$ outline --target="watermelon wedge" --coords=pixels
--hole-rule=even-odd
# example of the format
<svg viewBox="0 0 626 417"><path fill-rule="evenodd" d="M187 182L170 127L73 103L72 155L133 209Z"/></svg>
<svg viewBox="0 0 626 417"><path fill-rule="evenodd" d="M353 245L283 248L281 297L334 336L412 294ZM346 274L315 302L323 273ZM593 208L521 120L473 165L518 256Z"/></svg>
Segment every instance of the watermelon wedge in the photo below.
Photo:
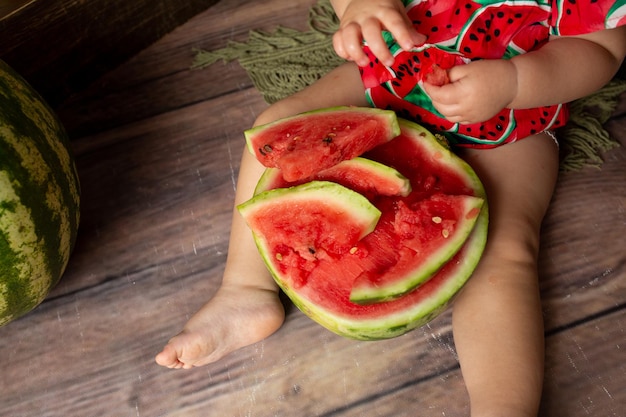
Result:
<svg viewBox="0 0 626 417"><path fill-rule="evenodd" d="M391 301L361 305L349 302L347 295L349 290L342 286L335 289L329 286L306 287L297 289L283 285L282 289L297 307L314 321L331 331L341 336L358 340L379 340L397 337L428 323L444 312L465 283L478 263L485 243L488 220L487 210L483 210L480 214L474 230L463 247L450 262L446 263L438 273L415 290L402 297Z"/></svg>
<svg viewBox="0 0 626 417"><path fill-rule="evenodd" d="M361 157L357 157L350 160L345 160L330 168L321 171L313 175L312 180L330 181L348 186L366 197L372 195L407 196L411 191L410 181L397 170L375 161ZM280 172L277 168L267 168L257 185L257 190L276 188L276 184L284 182ZM295 182L291 185L295 185L301 182Z"/></svg>
<svg viewBox="0 0 626 417"><path fill-rule="evenodd" d="M350 251L359 240L373 231L381 213L364 197L358 193L333 182L313 181L302 185L265 191L256 195L250 200L238 206L239 211L249 225L255 232L260 250L267 255L266 262L274 276L289 275L291 279L291 285L301 286L306 284L309 273L316 267L320 259L338 259Z"/></svg>
<svg viewBox="0 0 626 417"><path fill-rule="evenodd" d="M281 231L284 226L275 221L276 214L256 223L251 216L244 216L251 228L260 252L275 280L298 308L327 329L346 337L365 340L373 340L398 336L433 319L443 310L468 279L478 262L486 243L488 211L483 187L470 167L438 142L436 138L421 126L399 119L401 133L394 139L376 147L363 156L398 172L410 181L411 191L406 195L369 192L363 194L381 213L373 230L357 239L342 242L340 251L321 250L307 251L303 243L311 240L303 226L288 228L294 235L287 236ZM294 189L305 186L285 180L278 169L268 169L257 186L257 196L268 196L267 190L283 190L285 198L275 204L277 213L284 213L283 218L288 219L300 205L293 205ZM312 183L337 181L345 189L357 190L360 186L348 176L341 175L340 163L334 175ZM283 253L277 257L275 252L286 245L290 247L301 245L302 249L287 262ZM323 230L334 230L335 235L343 235L344 224L325 217L329 223L319 227ZM347 204L349 219L355 206ZM307 210L318 204L309 199ZM258 224L271 223L262 230ZM370 181L377 181L376 175L371 175Z"/></svg>
<svg viewBox="0 0 626 417"><path fill-rule="evenodd" d="M382 241L372 237L365 242L366 253L388 251L396 254L394 261L385 263L361 261L364 270L353 282L350 301L360 304L385 301L397 298L412 290L430 278L458 252L472 232L484 202L482 198L471 196L437 195L415 203L411 209L403 200L398 200L393 221L387 224L382 224L375 233L388 236L392 238L384 247L368 247L367 243L374 242L378 244ZM412 266L404 273L399 273L403 264ZM391 257L393 253L388 253L387 260Z"/></svg>
<svg viewBox="0 0 626 417"><path fill-rule="evenodd" d="M248 149L264 166L280 168L284 179L291 182L307 179L320 171L331 167L342 161L356 157L380 144L387 142L399 134L399 129L395 112L370 108L346 107L336 107L301 114L264 125L255 127L244 132Z"/></svg>

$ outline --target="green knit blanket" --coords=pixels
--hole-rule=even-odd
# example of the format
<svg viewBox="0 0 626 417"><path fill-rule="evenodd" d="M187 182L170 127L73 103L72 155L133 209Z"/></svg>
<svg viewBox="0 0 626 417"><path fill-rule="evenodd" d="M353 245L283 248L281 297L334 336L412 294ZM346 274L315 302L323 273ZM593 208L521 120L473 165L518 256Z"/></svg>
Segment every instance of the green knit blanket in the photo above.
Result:
<svg viewBox="0 0 626 417"><path fill-rule="evenodd" d="M308 22L308 30L300 31L280 26L271 32L254 30L249 32L249 39L245 42L229 42L225 48L211 51L197 50L192 68L202 68L220 61L227 62L235 60L246 70L254 85L263 96L266 102L272 103L294 93L307 86L344 61L335 54L332 45L332 34L337 30L339 22L328 0L319 0L309 11ZM613 81L594 94L571 103L570 118L568 124L557 132L564 154L561 163L562 171L577 170L587 166L601 167L602 161L602 153L619 146L619 142L613 138L603 126L615 111L621 96L626 90L626 79L616 77Z"/></svg>

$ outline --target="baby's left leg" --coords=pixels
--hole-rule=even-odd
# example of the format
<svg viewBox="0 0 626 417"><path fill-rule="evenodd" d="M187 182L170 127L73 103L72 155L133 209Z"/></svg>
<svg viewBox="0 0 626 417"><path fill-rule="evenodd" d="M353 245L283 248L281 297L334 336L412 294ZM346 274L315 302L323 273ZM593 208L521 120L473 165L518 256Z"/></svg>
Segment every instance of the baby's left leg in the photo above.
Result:
<svg viewBox="0 0 626 417"><path fill-rule="evenodd" d="M544 133L491 150L470 150L464 153L464 157L476 171L486 188L490 212L489 237L481 262L453 305L453 321L454 336L464 378L470 397L472 417L536 417L542 389L543 371L543 327L537 268L540 226L552 196L558 169L558 150L553 140Z"/></svg>

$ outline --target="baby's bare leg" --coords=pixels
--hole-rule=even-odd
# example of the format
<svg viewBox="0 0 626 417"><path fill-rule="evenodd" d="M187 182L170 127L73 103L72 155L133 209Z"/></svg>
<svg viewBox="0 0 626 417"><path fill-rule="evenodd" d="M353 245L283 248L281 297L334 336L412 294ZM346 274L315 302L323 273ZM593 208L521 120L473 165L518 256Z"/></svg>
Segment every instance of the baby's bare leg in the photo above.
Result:
<svg viewBox="0 0 626 417"><path fill-rule="evenodd" d="M537 262L540 226L551 198L558 171L558 150L551 138L543 134L492 150L471 150L465 154L465 158L479 174L487 190L490 212L490 228L488 244L480 264L454 304L453 323L455 341L465 382L470 396L472 417L531 417L537 414L542 388L544 347L542 315L537 274Z"/></svg>
<svg viewBox="0 0 626 417"><path fill-rule="evenodd" d="M204 365L218 360L234 350L257 342L269 336L281 326L284 319L284 311L278 296L278 289L259 256L251 234L240 215L234 210L228 256L221 286L214 297L189 320L182 332L173 338L156 357L157 364L172 368L188 368ZM365 97L357 67L352 64L347 64L332 71L310 87L271 106L258 117L255 126L306 111L341 105L366 106ZM249 199L264 168L248 152L244 151L239 175L235 200L236 205Z"/></svg>

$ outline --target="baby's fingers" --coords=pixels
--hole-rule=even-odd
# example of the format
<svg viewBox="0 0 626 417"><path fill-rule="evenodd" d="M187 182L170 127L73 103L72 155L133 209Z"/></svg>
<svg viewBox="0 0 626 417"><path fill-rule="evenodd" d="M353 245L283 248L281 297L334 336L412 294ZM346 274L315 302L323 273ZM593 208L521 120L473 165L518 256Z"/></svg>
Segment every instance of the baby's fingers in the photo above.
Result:
<svg viewBox="0 0 626 417"><path fill-rule="evenodd" d="M336 32L333 37L333 45L337 54L345 59L353 61L360 66L365 66L369 64L370 60L363 50L363 41L365 40L371 51L378 59L386 65L393 65L393 58L385 42L382 37L380 24L374 19L368 19L360 25L356 23L349 23Z"/></svg>
<svg viewBox="0 0 626 417"><path fill-rule="evenodd" d="M371 19L363 25L363 36L370 50L374 55L380 61L385 65L390 66L395 62L387 44L382 37L381 26L375 19ZM366 66L369 62L369 60L365 64Z"/></svg>
<svg viewBox="0 0 626 417"><path fill-rule="evenodd" d="M438 86L428 83L424 83L423 86L424 89L431 99L432 104L436 108L438 112L451 122L467 123L466 117L464 117L461 105L457 99L457 92L454 84L447 84L442 86Z"/></svg>
<svg viewBox="0 0 626 417"><path fill-rule="evenodd" d="M337 54L341 57L347 60L353 61L362 66L367 64L367 57L362 48L362 43L363 37L360 26L354 22L339 29L333 36L333 46Z"/></svg>
<svg viewBox="0 0 626 417"><path fill-rule="evenodd" d="M423 87L425 91L434 103L446 104L452 104L456 102L458 97L456 85L452 83L445 84L440 86L436 85L426 82L424 82Z"/></svg>
<svg viewBox="0 0 626 417"><path fill-rule="evenodd" d="M397 14L393 14L388 19L383 21L384 26L393 36L397 43L403 50L407 51L416 46L423 44L427 39L425 35L418 33L409 20L406 14L399 15Z"/></svg>

